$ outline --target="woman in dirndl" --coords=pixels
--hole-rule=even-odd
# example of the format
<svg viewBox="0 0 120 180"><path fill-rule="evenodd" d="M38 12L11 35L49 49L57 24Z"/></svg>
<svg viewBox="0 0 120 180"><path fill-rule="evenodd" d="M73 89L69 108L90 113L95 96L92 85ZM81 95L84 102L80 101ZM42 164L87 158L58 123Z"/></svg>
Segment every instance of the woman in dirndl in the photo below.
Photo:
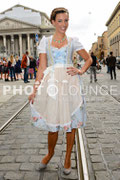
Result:
<svg viewBox="0 0 120 180"><path fill-rule="evenodd" d="M82 95L81 90L81 78L80 76L84 74L91 64L92 60L91 58L77 38L71 38L66 36L66 31L68 27L69 17L69 13L67 9L63 8L56 8L52 11L50 19L52 24L55 27L55 31L54 35L47 37L44 36L41 40L38 47L40 62L35 83L33 89L33 93L29 97L31 108L32 115L33 125L48 131L48 153L42 160L40 164L40 170L46 168L48 163L54 154L54 150L58 137L58 132L63 129L66 133L66 143L67 141L66 154L64 164L63 173L67 175L71 173L71 153L75 138L75 133L77 128L81 128L85 126L86 118L85 105L85 101ZM80 69L78 69L73 66L72 57L75 50L85 61L84 66Z"/></svg>

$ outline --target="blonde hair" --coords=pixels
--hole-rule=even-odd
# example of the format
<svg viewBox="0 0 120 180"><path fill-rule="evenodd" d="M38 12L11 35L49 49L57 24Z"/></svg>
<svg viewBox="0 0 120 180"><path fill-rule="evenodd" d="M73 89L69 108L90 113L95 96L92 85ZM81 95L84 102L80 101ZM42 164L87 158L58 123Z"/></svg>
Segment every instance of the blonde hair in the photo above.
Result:
<svg viewBox="0 0 120 180"><path fill-rule="evenodd" d="M19 57L17 55L15 59L17 62L19 59Z"/></svg>
<svg viewBox="0 0 120 180"><path fill-rule="evenodd" d="M14 56L12 54L10 57L10 62L13 63L14 61Z"/></svg>
<svg viewBox="0 0 120 180"><path fill-rule="evenodd" d="M53 19L55 22L56 16L57 14L62 13L67 13L69 16L69 13L67 9L62 7L58 7L60 8L56 8L52 10L50 18L51 24Z"/></svg>

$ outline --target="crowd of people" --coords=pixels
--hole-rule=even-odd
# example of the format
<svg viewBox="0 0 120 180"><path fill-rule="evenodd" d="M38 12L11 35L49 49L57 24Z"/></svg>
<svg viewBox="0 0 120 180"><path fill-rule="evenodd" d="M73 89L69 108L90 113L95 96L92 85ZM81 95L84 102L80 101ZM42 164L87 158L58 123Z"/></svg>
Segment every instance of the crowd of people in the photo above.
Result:
<svg viewBox="0 0 120 180"><path fill-rule="evenodd" d="M25 56L26 55L23 55L22 60L18 57L20 56L13 56L11 53L10 57L6 58L7 57L0 57L0 80L9 81L13 81L13 80L15 81L23 79L25 83L24 77L25 75L25 68L22 67L22 61ZM27 77L29 79L34 79L36 78L36 74L38 67L39 63L39 59L37 59L37 60L30 56L29 58L28 56L29 60Z"/></svg>
<svg viewBox="0 0 120 180"><path fill-rule="evenodd" d="M101 64L98 64L102 62L103 64L103 66L104 68L106 64L107 69L107 73L111 74L110 75L110 79L113 80L113 76L115 80L116 78L116 57L114 56L112 50L109 55L105 58L104 59L99 61L96 56L95 56L93 52L92 51L91 56L93 61L90 67L90 83L92 83L93 77L94 74L94 80L96 83L97 79L96 75L96 71L97 67L99 70L100 65Z"/></svg>

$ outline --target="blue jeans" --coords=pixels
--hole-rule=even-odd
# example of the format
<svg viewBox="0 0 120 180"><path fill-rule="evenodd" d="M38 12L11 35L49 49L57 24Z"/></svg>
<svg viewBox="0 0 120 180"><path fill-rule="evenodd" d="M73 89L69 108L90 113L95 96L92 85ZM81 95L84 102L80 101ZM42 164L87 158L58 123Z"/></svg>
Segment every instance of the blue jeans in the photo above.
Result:
<svg viewBox="0 0 120 180"><path fill-rule="evenodd" d="M110 73L110 68L111 67L107 66L107 73Z"/></svg>
<svg viewBox="0 0 120 180"><path fill-rule="evenodd" d="M13 66L11 67L10 68L10 75L12 81L13 79L13 75L15 80L16 80L15 71L15 70Z"/></svg>
<svg viewBox="0 0 120 180"><path fill-rule="evenodd" d="M28 73L29 67L27 66L28 67L24 68L24 82L27 82L28 80Z"/></svg>

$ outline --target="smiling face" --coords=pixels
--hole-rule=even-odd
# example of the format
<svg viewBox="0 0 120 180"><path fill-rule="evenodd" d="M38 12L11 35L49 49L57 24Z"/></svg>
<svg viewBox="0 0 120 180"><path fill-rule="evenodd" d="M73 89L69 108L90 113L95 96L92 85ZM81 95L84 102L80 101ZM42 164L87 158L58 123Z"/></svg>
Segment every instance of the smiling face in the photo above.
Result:
<svg viewBox="0 0 120 180"><path fill-rule="evenodd" d="M68 26L69 17L67 13L59 13L58 15L57 13L55 20L52 20L52 24L55 26L57 34L58 33L65 34L66 30L67 30Z"/></svg>

